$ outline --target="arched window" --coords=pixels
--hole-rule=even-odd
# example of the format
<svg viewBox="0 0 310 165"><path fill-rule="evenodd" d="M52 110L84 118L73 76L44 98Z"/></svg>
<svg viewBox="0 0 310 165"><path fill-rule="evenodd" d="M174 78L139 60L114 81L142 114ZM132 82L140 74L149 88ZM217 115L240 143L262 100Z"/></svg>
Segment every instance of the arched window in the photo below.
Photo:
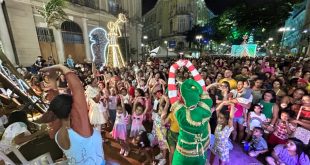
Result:
<svg viewBox="0 0 310 165"><path fill-rule="evenodd" d="M80 26L76 23L72 21L64 21L61 26L63 41L65 43L77 43L82 44L84 43L82 30L81 30Z"/></svg>

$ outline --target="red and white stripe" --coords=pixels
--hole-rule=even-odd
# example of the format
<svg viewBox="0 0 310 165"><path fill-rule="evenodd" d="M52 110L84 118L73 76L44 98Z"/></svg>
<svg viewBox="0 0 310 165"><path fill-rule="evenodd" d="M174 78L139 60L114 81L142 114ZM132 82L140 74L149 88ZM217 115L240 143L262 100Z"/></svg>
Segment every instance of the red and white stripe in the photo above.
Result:
<svg viewBox="0 0 310 165"><path fill-rule="evenodd" d="M205 92L206 90L206 88L205 83L201 76L197 70L190 61L180 59L180 60L173 64L170 68L168 82L168 94L170 101L171 104L176 103L174 102L178 101L178 95L177 97L178 90L176 86L176 82L175 79L176 75L175 74L176 72L179 68L184 66L187 67L193 76L195 81L197 81L202 87Z"/></svg>

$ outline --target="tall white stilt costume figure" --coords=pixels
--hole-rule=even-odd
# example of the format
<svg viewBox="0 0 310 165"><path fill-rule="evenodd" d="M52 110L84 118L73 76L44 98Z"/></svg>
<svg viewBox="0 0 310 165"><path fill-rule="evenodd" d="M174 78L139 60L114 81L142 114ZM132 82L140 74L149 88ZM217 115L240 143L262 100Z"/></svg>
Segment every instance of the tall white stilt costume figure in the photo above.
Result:
<svg viewBox="0 0 310 165"><path fill-rule="evenodd" d="M107 26L109 30L108 37L109 37L109 41L108 52L106 61L106 65L110 67L117 67L121 68L125 66L125 63L121 52L118 44L117 43L117 38L120 37L121 37L121 33L119 25L121 23L125 23L126 21L126 17L124 14L120 13L118 16L118 19L114 22L108 22L108 24Z"/></svg>

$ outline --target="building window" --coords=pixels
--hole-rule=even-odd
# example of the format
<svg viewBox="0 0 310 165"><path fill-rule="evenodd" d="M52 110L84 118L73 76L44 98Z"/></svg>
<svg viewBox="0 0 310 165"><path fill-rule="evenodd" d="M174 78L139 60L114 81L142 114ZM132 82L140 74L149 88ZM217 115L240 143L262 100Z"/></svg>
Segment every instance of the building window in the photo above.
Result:
<svg viewBox="0 0 310 165"><path fill-rule="evenodd" d="M66 43L75 43L82 44L84 43L82 31L78 24L74 23L76 22L69 21L65 21L61 26L62 32L63 42Z"/></svg>
<svg viewBox="0 0 310 165"><path fill-rule="evenodd" d="M50 29L42 27L36 27L37 37L38 35L38 41L41 42L54 42L54 38L52 29Z"/></svg>
<svg viewBox="0 0 310 165"><path fill-rule="evenodd" d="M119 14L122 10L121 3L119 0L109 0L108 4L109 6L109 12L114 15L115 15Z"/></svg>
<svg viewBox="0 0 310 165"><path fill-rule="evenodd" d="M179 31L180 32L184 32L186 28L186 23L184 18L180 18L179 21L179 29L178 27Z"/></svg>
<svg viewBox="0 0 310 165"><path fill-rule="evenodd" d="M96 1L98 0L70 0L71 3L76 4L87 7L95 9L96 9L100 8L98 6L98 4L96 4Z"/></svg>

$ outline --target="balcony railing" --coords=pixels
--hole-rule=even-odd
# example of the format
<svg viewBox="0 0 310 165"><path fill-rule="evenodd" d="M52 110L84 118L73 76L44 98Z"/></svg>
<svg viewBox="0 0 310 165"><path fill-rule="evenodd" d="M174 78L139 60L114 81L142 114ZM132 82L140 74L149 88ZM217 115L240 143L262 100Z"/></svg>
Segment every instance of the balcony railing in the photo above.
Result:
<svg viewBox="0 0 310 165"><path fill-rule="evenodd" d="M100 1L96 0L69 0L71 3L87 7L94 9L99 9L99 6L98 2Z"/></svg>

